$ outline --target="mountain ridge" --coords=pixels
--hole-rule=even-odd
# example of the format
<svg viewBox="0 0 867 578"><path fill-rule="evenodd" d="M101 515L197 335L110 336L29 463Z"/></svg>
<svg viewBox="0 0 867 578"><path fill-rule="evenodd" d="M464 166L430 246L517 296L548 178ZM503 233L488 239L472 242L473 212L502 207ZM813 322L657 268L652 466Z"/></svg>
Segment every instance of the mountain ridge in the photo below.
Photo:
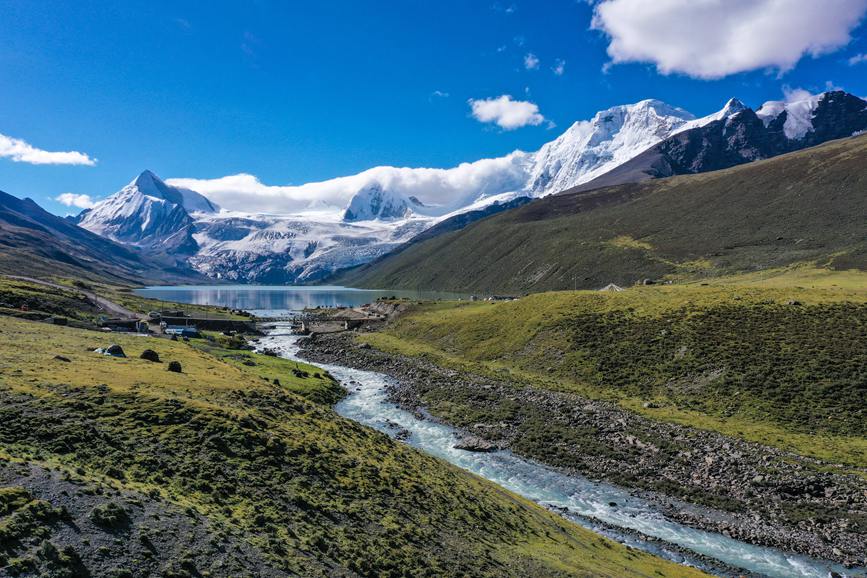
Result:
<svg viewBox="0 0 867 578"><path fill-rule="evenodd" d="M165 281L190 281L203 279L187 266L180 265L173 259L160 254L144 255L139 249L114 242L80 227L69 220L47 212L30 198L21 199L0 190L0 272L11 274L26 272L31 275L48 276L67 274L90 279L100 279L124 283L135 283Z"/></svg>
<svg viewBox="0 0 867 578"><path fill-rule="evenodd" d="M462 165L453 169L396 169L394 174L373 169L357 175L333 180L351 197L339 213L332 209L286 214L257 214L223 209L190 189L166 184L149 171L77 218L81 226L120 242L173 255L209 277L240 282L311 283L381 258L430 228L436 233L476 219L454 219L448 227L435 226L462 213L473 213L495 203L505 204L521 197L539 197L675 175L706 172L774 156L867 129L867 102L843 92L826 92L795 103L768 102L755 111L733 97L718 112L699 118L684 110L653 99L608 108L586 121L576 121L562 134L533 153L514 153L508 157ZM524 175L516 181L515 169Z"/></svg>
<svg viewBox="0 0 867 578"><path fill-rule="evenodd" d="M862 228L867 212L867 134L721 170L550 196L476 222L466 228L429 239L338 278L337 282L364 287L408 288L422 286L440 290L516 293L579 288L600 288L611 282L624 286L648 279L675 277L697 278L766 269L807 261L834 268L867 270L867 241Z"/></svg>

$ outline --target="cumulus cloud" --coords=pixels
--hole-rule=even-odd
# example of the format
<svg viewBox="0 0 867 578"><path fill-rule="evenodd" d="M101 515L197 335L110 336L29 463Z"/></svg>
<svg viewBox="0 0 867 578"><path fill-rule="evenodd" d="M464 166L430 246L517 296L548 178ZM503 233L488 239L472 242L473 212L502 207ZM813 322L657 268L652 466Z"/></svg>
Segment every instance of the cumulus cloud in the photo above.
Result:
<svg viewBox="0 0 867 578"><path fill-rule="evenodd" d="M855 65L867 62L867 53L861 53L853 56L848 59L848 64L851 66L855 66Z"/></svg>
<svg viewBox="0 0 867 578"><path fill-rule="evenodd" d="M484 123L489 123L493 122L505 130L512 130L529 125L536 126L545 121L544 115L540 114L538 105L528 101L513 100L510 95L503 95L499 97L486 99L470 99L469 103L472 110L472 116L477 120Z"/></svg>
<svg viewBox="0 0 867 578"><path fill-rule="evenodd" d="M817 56L835 51L850 42L850 33L858 24L867 9L867 0L829 0L821 2L794 0L619 0L602 0L595 5L592 27L606 34L609 39L608 53L612 63L637 62L654 63L661 74L680 73L699 78L712 79L755 69L777 69L781 74L793 68L804 55Z"/></svg>
<svg viewBox="0 0 867 578"><path fill-rule="evenodd" d="M214 179L175 178L166 180L171 185L191 189L204 195L227 210L247 213L256 212L286 215L317 212L315 213L338 215L358 192L375 185L400 195L417 197L425 206L423 213L434 217L446 214L481 198L519 190L527 179L525 153L517 151L504 157L481 160L447 169L394 167L386 166L376 167L355 175L294 186L266 185L253 175L243 173Z"/></svg>
<svg viewBox="0 0 867 578"><path fill-rule="evenodd" d="M814 96L813 93L808 90L801 88L794 88L784 84L783 91L786 104L787 103L792 103L810 100Z"/></svg>
<svg viewBox="0 0 867 578"><path fill-rule="evenodd" d="M558 76L562 76L565 72L565 60L561 59L557 59L554 66L552 68L553 73Z"/></svg>
<svg viewBox="0 0 867 578"><path fill-rule="evenodd" d="M75 207L83 209L91 208L96 205L89 195L85 194L64 193L56 196L54 200L68 207Z"/></svg>
<svg viewBox="0 0 867 578"><path fill-rule="evenodd" d="M527 53L524 58L524 65L527 70L531 70L538 69L540 61L536 55L532 53Z"/></svg>
<svg viewBox="0 0 867 578"><path fill-rule="evenodd" d="M96 164L96 160L83 153L74 151L64 152L51 152L36 148L25 141L0 134L0 158L8 158L13 161L39 165L51 164L56 165L81 165L92 166Z"/></svg>

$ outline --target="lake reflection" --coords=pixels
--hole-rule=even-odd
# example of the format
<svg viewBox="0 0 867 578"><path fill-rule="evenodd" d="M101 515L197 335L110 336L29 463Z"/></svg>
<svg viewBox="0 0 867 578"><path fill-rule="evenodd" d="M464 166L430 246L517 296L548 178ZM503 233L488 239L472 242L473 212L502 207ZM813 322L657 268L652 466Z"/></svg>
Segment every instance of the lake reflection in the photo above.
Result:
<svg viewBox="0 0 867 578"><path fill-rule="evenodd" d="M425 291L376 290L358 289L336 286L267 286L245 285L216 285L214 286L156 286L135 290L136 294L143 297L191 304L220 306L250 311L258 315L267 316L299 311L306 308L344 306L352 307L372 302L378 298L395 296L413 299L456 299L464 296L456 293Z"/></svg>

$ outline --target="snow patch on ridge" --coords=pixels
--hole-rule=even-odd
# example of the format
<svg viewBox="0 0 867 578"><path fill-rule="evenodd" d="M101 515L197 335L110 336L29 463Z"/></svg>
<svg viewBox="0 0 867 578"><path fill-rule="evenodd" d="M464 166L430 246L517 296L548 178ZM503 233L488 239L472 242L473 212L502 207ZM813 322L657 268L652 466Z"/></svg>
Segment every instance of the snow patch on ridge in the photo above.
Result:
<svg viewBox="0 0 867 578"><path fill-rule="evenodd" d="M763 104L756 114L767 127L785 111L786 119L784 123L783 130L786 137L791 140L800 140L809 132L813 131L812 121L816 110L827 93L823 93L792 101L769 101Z"/></svg>

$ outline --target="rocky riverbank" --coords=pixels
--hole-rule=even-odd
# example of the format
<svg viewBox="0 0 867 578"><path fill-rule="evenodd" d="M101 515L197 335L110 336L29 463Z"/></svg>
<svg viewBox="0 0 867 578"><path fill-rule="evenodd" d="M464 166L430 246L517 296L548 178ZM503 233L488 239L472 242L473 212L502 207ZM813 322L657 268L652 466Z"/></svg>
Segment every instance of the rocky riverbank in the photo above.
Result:
<svg viewBox="0 0 867 578"><path fill-rule="evenodd" d="M381 372L396 378L389 392L390 400L420 415L429 415L464 430L467 442L482 448L501 447L566 471L632 488L636 495L655 502L666 515L682 523L749 542L855 566L867 566L867 481L862 477L829 472L820 462L711 432L650 420L607 403L443 368L422 359L389 354L354 344L350 333L322 336L303 342L301 354L313 362L332 363Z"/></svg>

